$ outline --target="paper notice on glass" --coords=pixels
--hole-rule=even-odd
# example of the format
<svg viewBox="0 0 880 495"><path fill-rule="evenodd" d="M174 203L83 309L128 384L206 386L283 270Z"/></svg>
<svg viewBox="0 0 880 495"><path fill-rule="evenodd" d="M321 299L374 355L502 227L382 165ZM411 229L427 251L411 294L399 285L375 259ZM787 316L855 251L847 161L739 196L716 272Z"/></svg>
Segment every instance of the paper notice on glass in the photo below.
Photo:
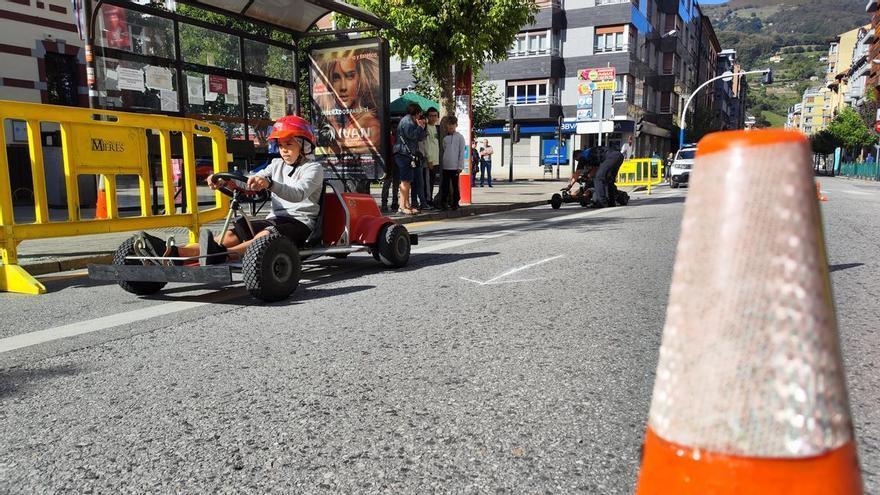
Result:
<svg viewBox="0 0 880 495"><path fill-rule="evenodd" d="M286 107L285 88L279 86L269 85L269 115L271 120L276 120L286 115Z"/></svg>
<svg viewBox="0 0 880 495"><path fill-rule="evenodd" d="M227 86L227 92L225 96L225 101L227 105L239 105L239 90L238 81L233 80L229 80Z"/></svg>
<svg viewBox="0 0 880 495"><path fill-rule="evenodd" d="M118 88L121 90L128 90L141 92L145 92L144 79L144 72L140 69L120 68L117 69L118 79Z"/></svg>
<svg viewBox="0 0 880 495"><path fill-rule="evenodd" d="M204 105L205 101L204 92L204 82L203 78L199 77L187 76L187 88L188 102L193 105Z"/></svg>
<svg viewBox="0 0 880 495"><path fill-rule="evenodd" d="M151 66L146 66L144 70L146 81L146 87L151 89L163 91L173 91L173 76L171 70L163 67Z"/></svg>
<svg viewBox="0 0 880 495"><path fill-rule="evenodd" d="M159 93L160 94L161 108L162 111L175 112L179 111L178 102L178 93L175 91L170 91L160 90Z"/></svg>
<svg viewBox="0 0 880 495"><path fill-rule="evenodd" d="M209 102L213 102L217 100L218 93L210 91L210 80L208 75L204 75L205 99L205 101Z"/></svg>
<svg viewBox="0 0 880 495"><path fill-rule="evenodd" d="M266 106L267 102L267 91L265 87L256 86L250 85L248 88L249 104L264 106Z"/></svg>

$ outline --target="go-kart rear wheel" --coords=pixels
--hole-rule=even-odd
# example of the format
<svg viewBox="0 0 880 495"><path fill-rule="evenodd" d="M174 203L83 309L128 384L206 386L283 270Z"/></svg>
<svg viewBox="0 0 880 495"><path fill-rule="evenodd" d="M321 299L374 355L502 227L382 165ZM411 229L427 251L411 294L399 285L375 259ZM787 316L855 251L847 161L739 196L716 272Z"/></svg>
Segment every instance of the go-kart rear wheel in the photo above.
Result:
<svg viewBox="0 0 880 495"><path fill-rule="evenodd" d="M387 224L380 230L376 245L372 249L374 257L380 262L389 267L396 268L405 266L408 262L410 255L411 247L409 234L407 230L403 225L395 224Z"/></svg>
<svg viewBox="0 0 880 495"><path fill-rule="evenodd" d="M563 202L563 198L562 197L559 193L556 193L552 195L550 202L552 208L555 209L559 209L561 206Z"/></svg>
<svg viewBox="0 0 880 495"><path fill-rule="evenodd" d="M166 282L125 281L119 280L118 285L127 292L138 295L150 295L159 292L166 284ZM126 260L126 257L135 256L134 245L134 239L130 238L123 242L114 254L112 265L141 265L142 263L136 260ZM164 252L164 245L161 250Z"/></svg>
<svg viewBox="0 0 880 495"><path fill-rule="evenodd" d="M583 207L589 207L590 205L590 196L589 196L584 193L580 196L579 200L579 204Z"/></svg>
<svg viewBox="0 0 880 495"><path fill-rule="evenodd" d="M286 299L297 287L300 279L301 263L299 253L295 245L288 238L276 233L257 238L247 249L242 260L242 273L247 290L253 297L268 302L274 302Z"/></svg>
<svg viewBox="0 0 880 495"><path fill-rule="evenodd" d="M624 191L622 191L618 190L616 196L616 203L619 205L623 206L627 205L630 199L630 196Z"/></svg>

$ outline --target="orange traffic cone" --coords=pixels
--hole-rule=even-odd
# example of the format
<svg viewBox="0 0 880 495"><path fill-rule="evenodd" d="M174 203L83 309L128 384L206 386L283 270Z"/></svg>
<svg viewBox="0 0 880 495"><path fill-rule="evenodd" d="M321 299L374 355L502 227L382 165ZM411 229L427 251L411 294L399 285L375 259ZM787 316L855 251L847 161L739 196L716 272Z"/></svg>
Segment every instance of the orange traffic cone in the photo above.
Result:
<svg viewBox="0 0 880 495"><path fill-rule="evenodd" d="M821 194L821 187L819 181L816 181L816 187L817 199L822 202L827 202L827 197Z"/></svg>
<svg viewBox="0 0 880 495"><path fill-rule="evenodd" d="M667 494L751 494L796 495L861 494L862 489L830 287L818 202L814 200L810 145L801 133L779 130L713 133L700 142L682 223L636 495ZM775 197L774 203L744 201L731 191L749 190L756 197Z"/></svg>
<svg viewBox="0 0 880 495"><path fill-rule="evenodd" d="M96 204L95 219L108 219L107 210L106 197L106 193L104 185L104 178L102 174L99 179Z"/></svg>

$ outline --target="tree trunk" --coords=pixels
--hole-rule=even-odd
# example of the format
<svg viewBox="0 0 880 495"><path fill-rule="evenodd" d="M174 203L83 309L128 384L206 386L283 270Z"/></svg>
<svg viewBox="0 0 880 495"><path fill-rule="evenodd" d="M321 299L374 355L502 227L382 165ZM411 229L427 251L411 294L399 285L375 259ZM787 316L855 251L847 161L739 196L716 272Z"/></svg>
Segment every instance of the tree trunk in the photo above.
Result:
<svg viewBox="0 0 880 495"><path fill-rule="evenodd" d="M436 78L440 89L440 94L441 118L450 115L455 115L455 108L454 91L455 79L451 65L436 74Z"/></svg>

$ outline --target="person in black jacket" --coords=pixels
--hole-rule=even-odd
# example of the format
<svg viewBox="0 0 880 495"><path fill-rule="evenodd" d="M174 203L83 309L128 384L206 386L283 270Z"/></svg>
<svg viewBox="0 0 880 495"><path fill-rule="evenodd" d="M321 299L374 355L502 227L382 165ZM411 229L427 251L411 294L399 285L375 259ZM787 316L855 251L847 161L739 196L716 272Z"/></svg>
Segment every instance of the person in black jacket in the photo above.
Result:
<svg viewBox="0 0 880 495"><path fill-rule="evenodd" d="M589 149L588 160L593 163L598 163L598 169L594 178L594 192L592 198L591 207L596 208L600 208L614 205L616 188L615 185L617 174L624 161L624 157L621 152L610 147L601 146L597 146Z"/></svg>

